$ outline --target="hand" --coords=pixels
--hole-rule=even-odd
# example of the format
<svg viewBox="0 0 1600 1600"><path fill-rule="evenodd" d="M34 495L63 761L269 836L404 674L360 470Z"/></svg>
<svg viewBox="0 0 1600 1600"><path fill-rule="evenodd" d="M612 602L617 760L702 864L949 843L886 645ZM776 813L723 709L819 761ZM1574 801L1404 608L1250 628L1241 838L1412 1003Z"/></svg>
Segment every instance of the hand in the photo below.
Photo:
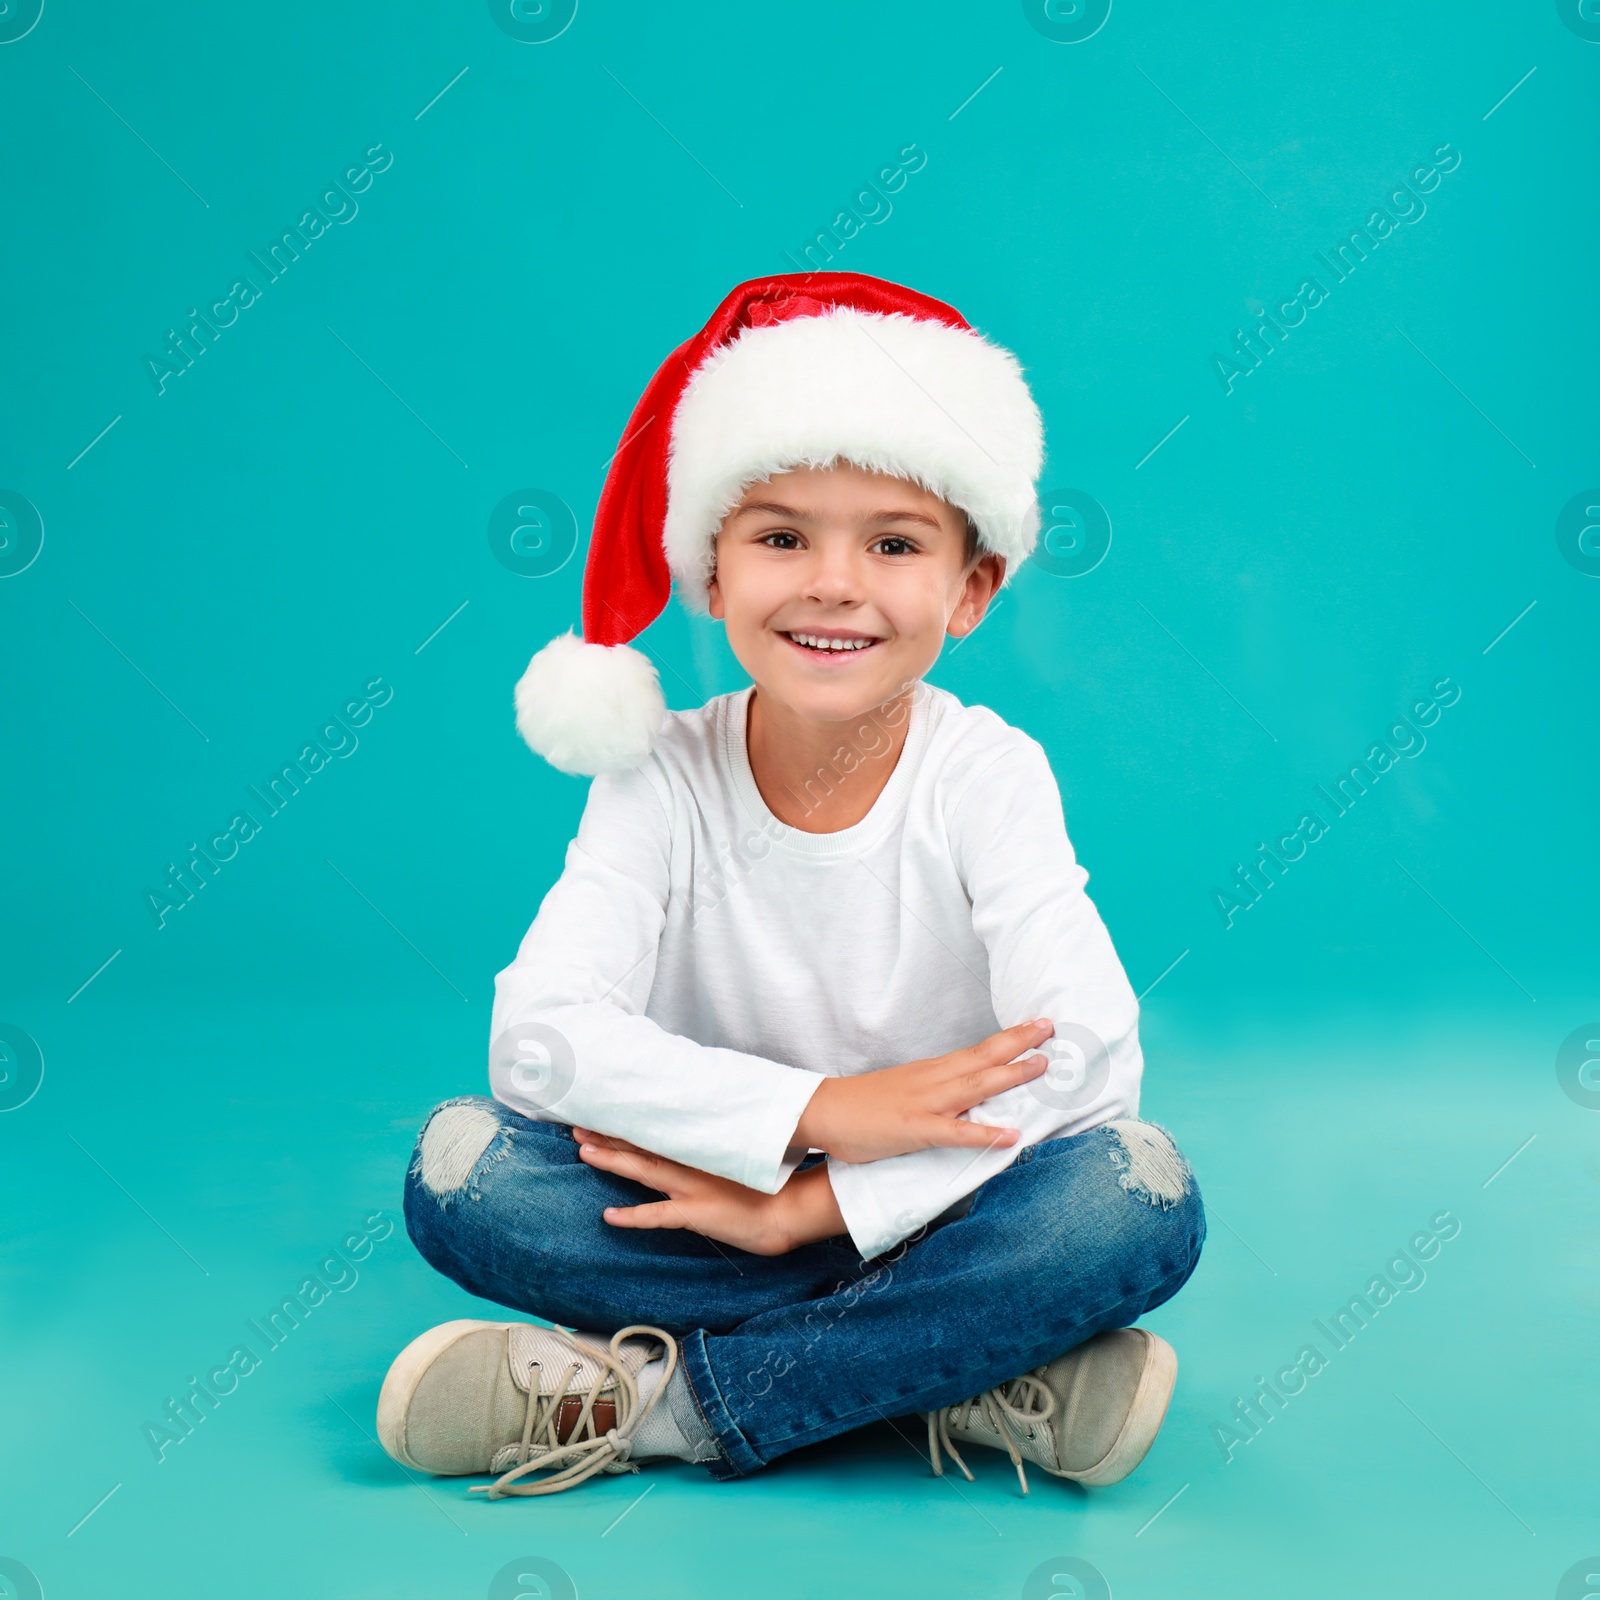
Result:
<svg viewBox="0 0 1600 1600"><path fill-rule="evenodd" d="M802 1244L847 1232L823 1165L794 1176L777 1194L769 1195L641 1149L627 1141L574 1127L581 1160L593 1167L630 1179L667 1196L664 1200L603 1210L604 1221L615 1227L646 1229L685 1229L758 1255L781 1255Z"/></svg>
<svg viewBox="0 0 1600 1600"><path fill-rule="evenodd" d="M1050 1037L1055 1029L1047 1018L999 1031L976 1045L939 1056L853 1076L824 1078L799 1119L791 1144L815 1147L851 1163L867 1162L932 1147L987 1148L1012 1146L1020 1138L1020 1130L964 1121L962 1114L994 1095L1043 1076L1049 1064L1042 1054L1015 1061L1010 1058Z"/></svg>

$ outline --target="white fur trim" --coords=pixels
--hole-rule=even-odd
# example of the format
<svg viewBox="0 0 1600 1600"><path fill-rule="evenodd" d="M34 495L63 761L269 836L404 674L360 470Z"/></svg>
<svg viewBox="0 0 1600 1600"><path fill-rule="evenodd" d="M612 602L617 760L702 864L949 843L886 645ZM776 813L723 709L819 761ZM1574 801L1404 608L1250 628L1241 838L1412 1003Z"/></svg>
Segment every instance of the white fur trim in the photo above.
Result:
<svg viewBox="0 0 1600 1600"><path fill-rule="evenodd" d="M826 466L841 460L918 483L971 515L985 547L1007 557L1009 578L1034 547L1040 523L1034 490L1043 458L1043 422L1015 356L975 332L901 314L865 313L841 306L827 313L744 330L739 338L711 353L692 376L675 413L670 446L664 547L682 599L694 610L704 612L717 529L749 485L798 465Z"/></svg>
<svg viewBox="0 0 1600 1600"><path fill-rule="evenodd" d="M531 748L559 770L576 776L634 769L648 757L665 719L666 709L656 670L646 655L626 644L612 647L586 643L570 632L556 637L535 654L515 689L516 722L520 733Z"/></svg>

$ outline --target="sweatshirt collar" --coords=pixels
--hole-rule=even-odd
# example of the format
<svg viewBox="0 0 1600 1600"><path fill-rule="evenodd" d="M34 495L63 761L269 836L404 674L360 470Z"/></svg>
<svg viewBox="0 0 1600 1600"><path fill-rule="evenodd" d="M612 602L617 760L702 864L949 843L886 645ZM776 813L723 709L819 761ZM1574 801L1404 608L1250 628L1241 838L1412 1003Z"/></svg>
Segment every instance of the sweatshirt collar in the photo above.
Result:
<svg viewBox="0 0 1600 1600"><path fill-rule="evenodd" d="M848 828L828 833L811 833L785 824L772 813L755 782L749 761L746 733L753 685L724 697L720 743L725 769L745 814L760 835L788 854L819 860L846 858L877 842L905 813L908 798L927 740L932 691L925 680L918 680L912 691L907 734L893 773L865 817ZM859 720L868 737L842 740L846 763L852 754L862 761L873 759L865 752L872 741L871 724L880 713L868 712ZM843 764L821 770L817 782L835 784L848 780Z"/></svg>

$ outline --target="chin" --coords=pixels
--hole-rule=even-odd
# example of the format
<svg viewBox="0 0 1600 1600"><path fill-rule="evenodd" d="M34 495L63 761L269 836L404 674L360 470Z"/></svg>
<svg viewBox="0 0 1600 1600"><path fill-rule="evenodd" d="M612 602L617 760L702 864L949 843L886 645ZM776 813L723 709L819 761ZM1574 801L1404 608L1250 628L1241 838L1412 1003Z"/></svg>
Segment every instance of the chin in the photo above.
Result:
<svg viewBox="0 0 1600 1600"><path fill-rule="evenodd" d="M792 673L768 682L770 690L801 715L820 721L844 721L865 713L892 697L899 680L886 681L880 672L869 676L864 674L854 682L822 683L798 681Z"/></svg>

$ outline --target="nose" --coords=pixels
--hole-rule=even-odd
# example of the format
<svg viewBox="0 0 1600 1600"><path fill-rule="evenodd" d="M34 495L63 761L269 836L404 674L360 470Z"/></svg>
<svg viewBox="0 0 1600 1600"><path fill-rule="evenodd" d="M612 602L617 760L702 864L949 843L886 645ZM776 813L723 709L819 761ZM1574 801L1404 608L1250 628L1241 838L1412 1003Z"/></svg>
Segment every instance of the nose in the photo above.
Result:
<svg viewBox="0 0 1600 1600"><path fill-rule="evenodd" d="M805 599L827 606L850 606L860 604L866 595L861 557L847 540L819 540L814 546L804 574L803 591Z"/></svg>

